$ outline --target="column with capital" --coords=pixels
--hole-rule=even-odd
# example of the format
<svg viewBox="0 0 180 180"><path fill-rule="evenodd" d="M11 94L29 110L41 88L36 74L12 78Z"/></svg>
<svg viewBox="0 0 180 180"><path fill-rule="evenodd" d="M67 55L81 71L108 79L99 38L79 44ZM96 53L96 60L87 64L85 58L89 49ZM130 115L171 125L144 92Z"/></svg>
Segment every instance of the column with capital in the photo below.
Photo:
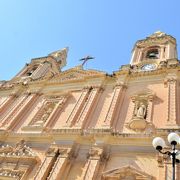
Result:
<svg viewBox="0 0 180 180"><path fill-rule="evenodd" d="M89 151L88 155L88 159L85 166L86 168L86 170L84 174L83 175L83 179L86 180L93 180L91 179L95 178L96 173L99 167L99 162L100 164L101 157L103 150L101 148L95 147L91 147L91 149Z"/></svg>
<svg viewBox="0 0 180 180"><path fill-rule="evenodd" d="M48 176L57 158L58 154L58 148L49 148L46 154L46 156L40 166L38 170L37 171L36 175L34 176L34 180L41 180L39 179L43 180L47 179Z"/></svg>
<svg viewBox="0 0 180 180"><path fill-rule="evenodd" d="M59 155L52 169L52 170L47 178L47 180L51 180L60 179L58 178L62 177L63 170L66 168L67 161L72 157L73 153L70 153L71 149L72 148L60 148L59 151Z"/></svg>

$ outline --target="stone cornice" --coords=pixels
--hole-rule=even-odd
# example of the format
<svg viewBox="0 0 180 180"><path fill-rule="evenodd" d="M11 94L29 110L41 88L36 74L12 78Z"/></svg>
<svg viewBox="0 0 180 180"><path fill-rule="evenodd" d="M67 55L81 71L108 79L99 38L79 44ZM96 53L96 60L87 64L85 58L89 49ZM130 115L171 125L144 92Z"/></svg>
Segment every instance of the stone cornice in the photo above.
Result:
<svg viewBox="0 0 180 180"><path fill-rule="evenodd" d="M21 179L24 173L24 171L18 170L14 170L7 168L0 168L0 178L7 179L7 180L16 179Z"/></svg>
<svg viewBox="0 0 180 180"><path fill-rule="evenodd" d="M33 152L31 148L27 146L24 140L19 141L21 142L16 143L16 146L14 147L8 145L8 144L5 146L2 145L0 148L0 158L7 158L5 159L10 158L11 160L14 159L20 158L23 159L31 159L36 161L36 160L38 161L39 159L37 155Z"/></svg>
<svg viewBox="0 0 180 180"><path fill-rule="evenodd" d="M176 59L169 59L162 67L162 63L160 61L159 64L156 66L158 66L156 70L143 71L141 70L141 66L144 64L149 64L147 63L149 62L145 61L140 64L139 63L135 69L134 66L126 65L122 67L121 68L120 70L114 73L116 77L123 76L121 75L126 75L127 79L128 77L131 78L146 76L149 76L161 74L171 72L173 70L180 70L180 64L178 60Z"/></svg>
<svg viewBox="0 0 180 180"><path fill-rule="evenodd" d="M86 83L89 81L98 81L96 82L102 81L104 84L106 79L108 79L108 81L112 79L113 80L118 77L124 76L132 78L146 76L156 75L164 73L169 73L167 72L177 69L175 70L180 70L180 65L177 59L171 59L167 61L163 61L166 63L159 62L158 66L156 70L148 71L141 71L140 68L142 65L147 63L147 60L145 63L145 61L138 65L136 69L134 66L127 65L120 67L122 68L118 71L114 72L114 75L110 76L108 76L103 72L96 71L92 70L86 70L88 71L83 70L71 69L61 73L57 76L52 78L49 81L48 79L33 81L30 82L26 85L21 84L23 83L13 84L7 82L0 87L0 92L4 93L8 91L9 92L13 93L14 92L25 91L29 90L32 91L35 85L39 90L38 91L47 87L51 87L51 85L59 87L58 86L61 84L63 84L69 88L69 85L76 85L76 83ZM71 79L71 75L75 73L77 75L75 76ZM63 77L63 79L60 78Z"/></svg>
<svg viewBox="0 0 180 180"><path fill-rule="evenodd" d="M136 44L136 46L145 47L148 45L149 46L150 44L155 45L163 44L169 42L173 42L171 43L176 44L176 39L169 35L163 35L165 36L157 37L147 37L146 39L137 41Z"/></svg>

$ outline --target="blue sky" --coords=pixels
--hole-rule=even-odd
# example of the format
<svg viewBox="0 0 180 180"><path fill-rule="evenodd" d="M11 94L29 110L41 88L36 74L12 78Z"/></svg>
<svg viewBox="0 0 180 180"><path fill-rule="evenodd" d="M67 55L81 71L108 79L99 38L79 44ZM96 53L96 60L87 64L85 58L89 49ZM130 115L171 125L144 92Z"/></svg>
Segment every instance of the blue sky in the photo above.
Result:
<svg viewBox="0 0 180 180"><path fill-rule="evenodd" d="M160 30L177 38L178 49L180 52L180 22L179 18L180 0L153 0L149 1L145 0L62 0L0 0L0 50L1 54L0 63L0 80L6 80L10 79L27 63L33 58L38 57L45 56L51 52L69 46L67 65L64 70L80 64L79 59L86 55L91 55L96 58L88 62L85 66L86 69L97 69L111 73L118 70L121 65L129 63L133 46L136 41L144 38L156 31Z"/></svg>

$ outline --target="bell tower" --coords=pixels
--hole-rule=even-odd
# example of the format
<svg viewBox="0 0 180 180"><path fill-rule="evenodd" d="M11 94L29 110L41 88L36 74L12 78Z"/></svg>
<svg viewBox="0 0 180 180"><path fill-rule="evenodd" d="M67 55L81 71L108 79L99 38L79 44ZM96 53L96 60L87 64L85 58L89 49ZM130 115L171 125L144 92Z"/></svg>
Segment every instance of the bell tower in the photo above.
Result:
<svg viewBox="0 0 180 180"><path fill-rule="evenodd" d="M145 39L137 41L134 47L132 52L132 56L130 64L133 65L145 64L150 63L156 63L157 65L162 61L166 61L170 59L177 59L177 52L176 43L176 39L171 36L159 31L156 32Z"/></svg>

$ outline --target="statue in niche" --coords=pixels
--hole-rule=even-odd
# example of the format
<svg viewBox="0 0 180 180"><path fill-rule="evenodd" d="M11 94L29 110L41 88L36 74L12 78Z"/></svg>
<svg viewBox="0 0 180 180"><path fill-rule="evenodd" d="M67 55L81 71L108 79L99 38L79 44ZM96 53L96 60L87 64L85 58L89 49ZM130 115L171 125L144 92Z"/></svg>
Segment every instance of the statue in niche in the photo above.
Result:
<svg viewBox="0 0 180 180"><path fill-rule="evenodd" d="M147 111L146 105L142 102L137 106L137 107L135 111L135 115L134 113L135 117L145 119Z"/></svg>

